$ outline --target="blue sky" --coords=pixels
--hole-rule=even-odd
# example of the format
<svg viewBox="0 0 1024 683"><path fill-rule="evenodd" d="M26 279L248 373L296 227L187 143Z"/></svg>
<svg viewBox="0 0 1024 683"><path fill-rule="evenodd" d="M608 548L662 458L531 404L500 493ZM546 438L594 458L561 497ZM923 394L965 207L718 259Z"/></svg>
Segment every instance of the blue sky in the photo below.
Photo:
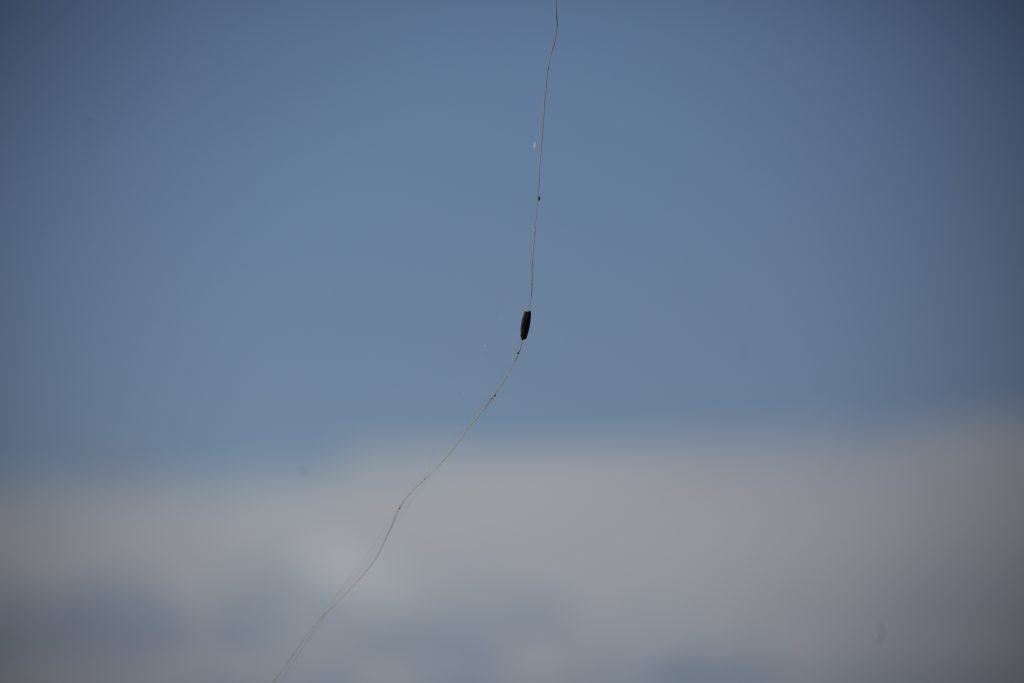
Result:
<svg viewBox="0 0 1024 683"><path fill-rule="evenodd" d="M548 119L533 325L525 354L497 403L397 526L381 561L325 625L294 670L294 680L481 681L1023 681L1024 425L1024 12L1013 2L563 2ZM512 2L6 2L0 13L0 679L24 681L269 681L409 488L445 451L509 364L527 291L536 139L552 9L547 0Z"/></svg>
<svg viewBox="0 0 1024 683"><path fill-rule="evenodd" d="M456 432L496 380L510 355L525 298L536 129L550 19L549 3L29 3L5 5L3 22L0 193L1 462L7 466L194 457L280 463L378 433ZM1016 408L1024 398L1024 268L1024 107L1020 11L1011 3L568 3L562 5L562 37L553 70L533 333L523 363L483 429L498 434L685 429L704 423L885 419L947 411Z"/></svg>

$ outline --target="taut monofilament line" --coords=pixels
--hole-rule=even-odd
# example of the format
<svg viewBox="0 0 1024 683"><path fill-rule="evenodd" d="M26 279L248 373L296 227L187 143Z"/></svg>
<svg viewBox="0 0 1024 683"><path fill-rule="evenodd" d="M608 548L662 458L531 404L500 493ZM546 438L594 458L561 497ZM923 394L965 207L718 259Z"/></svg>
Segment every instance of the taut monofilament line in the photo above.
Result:
<svg viewBox="0 0 1024 683"><path fill-rule="evenodd" d="M558 37L558 1L554 0L554 20L552 41L548 52L545 70L543 99L537 150L535 204L531 232L531 245L528 301L520 321L520 338L510 364L495 387L450 448L438 462L407 491L393 512L388 522L361 562L341 586L313 624L305 633L274 679L272 683L279 683L284 680L328 616L355 588L374 566L380 557L403 511L407 510L416 493L437 473L459 447L472 429L495 400L516 366L522 353L530 329L533 302L537 236L541 199L541 178L545 129L551 65Z"/></svg>

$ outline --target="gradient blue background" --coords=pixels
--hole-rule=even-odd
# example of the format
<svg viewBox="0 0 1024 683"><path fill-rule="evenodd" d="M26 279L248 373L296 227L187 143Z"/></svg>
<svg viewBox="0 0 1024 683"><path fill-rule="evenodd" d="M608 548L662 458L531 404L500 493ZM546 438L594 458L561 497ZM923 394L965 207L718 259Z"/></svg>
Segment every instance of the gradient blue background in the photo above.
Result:
<svg viewBox="0 0 1024 683"><path fill-rule="evenodd" d="M563 2L548 119L533 328L523 359L492 410L398 525L380 563L316 636L295 671L294 681L579 681L1014 682L1024 680L1024 267L1024 13L1019 2ZM445 451L508 366L526 299L537 131L551 18L550 0L461 2L0 2L0 680L90 683L270 680L408 489Z"/></svg>
<svg viewBox="0 0 1024 683"><path fill-rule="evenodd" d="M157 462L171 455L278 463L373 433L457 429L496 380L512 349L526 290L535 137L550 18L549 3L214 3L5 3L0 40L2 157L0 161L1 458L4 468L31 463ZM703 421L885 418L968 407L1019 406L1024 398L1024 103L1021 11L1015 3L565 3L552 91L533 336L525 361L485 428L499 432L674 428Z"/></svg>

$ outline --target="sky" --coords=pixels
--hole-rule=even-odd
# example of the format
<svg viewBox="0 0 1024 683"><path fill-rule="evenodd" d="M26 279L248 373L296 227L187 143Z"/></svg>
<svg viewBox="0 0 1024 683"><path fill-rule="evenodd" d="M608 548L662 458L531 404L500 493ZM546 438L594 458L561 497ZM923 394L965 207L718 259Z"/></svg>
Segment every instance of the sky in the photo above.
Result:
<svg viewBox="0 0 1024 683"><path fill-rule="evenodd" d="M288 681L519 682L759 683L781 681L852 683L1018 681L1024 665L1020 644L1024 626L1024 548L1020 547L1024 433L1020 423L976 420L855 438L805 432L785 437L648 440L577 439L504 443L477 439L414 500L377 566L325 623L289 675ZM391 446L367 465L309 477L154 478L33 481L0 495L0 673L6 681L270 681L352 567L358 566L423 457L421 448Z"/></svg>
<svg viewBox="0 0 1024 683"><path fill-rule="evenodd" d="M439 663L472 652L466 680L597 680L595 671L637 680L853 680L1020 679L1007 634L1022 636L1020 589L1008 578L1024 564L1013 540L1024 513L1002 487L1022 486L1024 396L1024 13L1014 2L562 2L548 113L532 330L517 371L445 474L449 495L430 499L401 540L410 563L438 562L429 572L389 565L333 633L346 646L310 648L309 678L456 680ZM549 2L377 2L4 2L0 12L0 502L5 508L0 628L10 635L0 668L25 680L60 680L84 656L95 680L178 680L189 661L189 680L249 680L273 669L360 555L364 519L379 515L451 443L509 364L527 294L536 142L552 8ZM702 585L665 576L642 578L665 592L664 621L645 621L652 603L623 601L611 617L597 589L576 594L573 585L626 585L593 557L648 518L630 512L662 478L687 491L689 467L707 476L697 509L707 527L674 540L665 560L684 574L692 546L710 567L739 561L814 581L814 554L796 539L831 493L844 503L821 518L869 540L882 524L851 501L879 499L911 540L952 491L964 519L906 551L865 539L851 594L836 558L813 595L844 593L836 609L795 596L763 608L775 584L744 590L745 573L706 588L711 596L729 596L737 614L675 628ZM525 563L468 571L480 486L493 493L499 546ZM727 503L751 496L787 528L763 556L738 550L729 538L754 538ZM950 620L965 612L948 593L953 578L990 583L991 594L964 593L971 617L928 640L922 599ZM886 658L841 646L845 627L873 638L880 619L888 633L917 633ZM512 609L508 629L467 649L480 596L494 594L496 615ZM575 660L518 647L539 619L564 620L557 644ZM571 528L555 513L514 523L517 504L555 506L560 494L591 512ZM820 625L834 640L813 651L763 636L773 619L790 620L796 642ZM602 504L571 482L578 471L627 512L602 544ZM787 507L723 461L756 465L783 498L806 490L805 507ZM969 558L917 593L899 582L948 556ZM519 496L496 481L503 472L521 485L551 477L573 491ZM467 581L426 602L414 588L456 566ZM173 551L192 559L171 571L148 531L181 528ZM564 528L569 545L538 551L527 538ZM641 564L666 541L641 534L629 552ZM635 639L594 632L602 618L634 630ZM895 472L926 482L917 490L881 486ZM692 513L686 501L646 510L672 519ZM914 598L886 617L877 595ZM247 631L254 614L281 618L265 631ZM373 640L399 623L405 631L391 645ZM229 663L239 651L261 652L240 669ZM236 524L248 540L219 544ZM251 586L234 587L233 571L251 575ZM106 540L124 532L123 544L103 553ZM79 640L108 627L110 640ZM587 456L606 447L593 472ZM317 531L338 514L344 525Z"/></svg>
<svg viewBox="0 0 1024 683"><path fill-rule="evenodd" d="M2 466L220 458L287 466L297 453L325 453L366 435L456 428L507 363L526 296L534 157L542 79L551 20L549 3L221 3L5 3L3 27L2 192ZM527 359L486 428L501 433L683 428L706 421L847 420L1021 405L1024 394L1024 269L1024 153L1021 14L1012 3L725 3L566 3L552 85L533 333Z"/></svg>

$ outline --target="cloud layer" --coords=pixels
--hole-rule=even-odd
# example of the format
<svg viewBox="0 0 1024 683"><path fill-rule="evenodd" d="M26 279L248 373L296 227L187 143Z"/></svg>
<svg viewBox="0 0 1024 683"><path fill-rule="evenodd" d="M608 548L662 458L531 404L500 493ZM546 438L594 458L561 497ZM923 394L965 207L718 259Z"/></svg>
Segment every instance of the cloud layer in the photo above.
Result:
<svg viewBox="0 0 1024 683"><path fill-rule="evenodd" d="M631 441L471 444L415 501L374 571L335 613L307 650L290 680L488 681L1006 681L1024 678L1024 549L1020 540L1024 518L1024 432L1011 421L975 421L880 433L759 438L715 437ZM340 472L236 480L164 477L99 483L13 482L4 486L0 509L0 679L25 681L269 681L302 633L372 542L398 496L427 461L406 446L380 447L374 459Z"/></svg>

